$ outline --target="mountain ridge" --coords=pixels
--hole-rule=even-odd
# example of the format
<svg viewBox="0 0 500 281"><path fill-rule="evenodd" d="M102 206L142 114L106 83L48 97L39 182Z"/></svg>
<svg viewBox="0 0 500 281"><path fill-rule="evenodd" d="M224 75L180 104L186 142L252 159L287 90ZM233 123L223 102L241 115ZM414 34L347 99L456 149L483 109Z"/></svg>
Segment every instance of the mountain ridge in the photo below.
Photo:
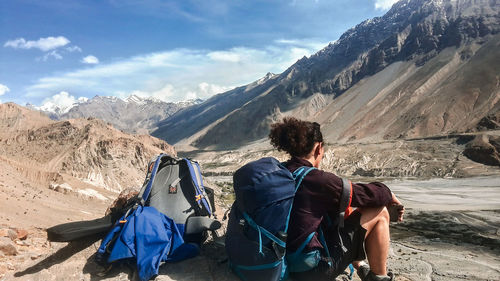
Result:
<svg viewBox="0 0 500 281"><path fill-rule="evenodd" d="M500 27L498 7L494 2L485 0L473 1L444 1L404 0L396 3L384 16L365 21L350 29L337 40L309 58L303 58L259 88L247 90L245 98L237 97L242 101L231 108L227 108L231 101L221 101L226 107L216 103L215 99L198 106L197 118L193 118L193 111L184 111L159 123L158 129L152 134L173 143L193 145L200 148L232 149L263 138L268 134L269 124L292 112L309 112L296 117L323 122L340 113L332 111L326 113L324 109L316 106L317 112L301 109L302 105L314 109L312 98L321 95L328 104L333 106L340 97L347 94L350 89L364 79L367 80L396 63L402 63L413 69L416 73L408 73L409 80L400 82L405 92L400 95L413 101L409 107L419 104L433 104L429 95L421 95L422 101L412 97L412 89L424 90L422 77L434 77L433 72L438 71L447 64L444 60L453 60L455 54L438 56L444 52L456 53L463 62L470 60L481 47L495 50L497 45L483 44L492 39L496 40ZM499 71L499 64L494 62L490 69L492 74L482 81L489 85L493 85L489 92L481 92L481 101L498 95L495 77ZM332 135L326 139L332 142L353 140L368 136L357 135L341 132L342 137ZM404 128L399 135L386 133L381 138L394 138L419 135ZM235 92L227 92L218 96L217 100L234 99ZM421 113L414 111L407 118L409 122L418 122ZM382 99L380 106L380 111L388 111L389 101ZM324 125L327 131L332 131L335 121ZM189 120L196 125L185 123L181 125L177 124L177 120ZM213 118L203 114L198 115L205 110L210 111ZM448 66L448 78L456 71ZM424 135L436 133L436 131L420 132ZM396 72L390 79L396 80L399 78ZM418 86L411 78L422 82ZM426 66L427 75L420 70ZM469 128L457 128L463 132ZM380 91L391 92L382 87ZM498 58L496 51L492 58ZM454 96L448 92L447 97ZM350 123L348 127L357 126ZM467 93L461 93L465 98ZM489 52L483 49L482 53ZM457 63L456 67L463 65Z"/></svg>
<svg viewBox="0 0 500 281"><path fill-rule="evenodd" d="M165 102L153 97L142 98L136 95L131 95L124 99L112 96L101 96L97 95L90 99L82 99L70 106L61 108L54 105L51 107L37 107L29 104L28 108L39 110L48 115L51 119L58 120L65 120L79 118L97 118L110 123L118 129L130 133L147 134L156 128L156 123L170 116L176 112L192 105L201 103L202 99L195 99L178 102Z"/></svg>

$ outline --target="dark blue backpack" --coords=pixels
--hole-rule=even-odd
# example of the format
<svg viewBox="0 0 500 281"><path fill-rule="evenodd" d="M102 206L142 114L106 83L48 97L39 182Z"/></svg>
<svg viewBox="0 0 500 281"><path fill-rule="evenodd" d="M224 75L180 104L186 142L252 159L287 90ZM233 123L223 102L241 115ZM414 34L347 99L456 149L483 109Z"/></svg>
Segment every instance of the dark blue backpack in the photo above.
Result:
<svg viewBox="0 0 500 281"><path fill-rule="evenodd" d="M288 227L294 197L304 178L314 167L300 167L292 173L276 159L268 157L247 164L235 172L233 182L236 199L231 209L226 236L225 245L231 269L243 280L267 280L271 281L284 280L288 277L288 272L298 272L310 270L317 266L320 258L319 250L307 253L301 252L311 240L315 233L311 233L295 253L286 253L286 243ZM343 189L340 200L339 213L337 218L328 219L330 227L336 227L338 233L339 228L343 227L344 210L349 210L352 191L352 185L347 179L343 179ZM321 227L317 231L321 242L325 250L326 258L331 259ZM342 249L346 251L345 247L341 244Z"/></svg>
<svg viewBox="0 0 500 281"><path fill-rule="evenodd" d="M221 226L219 222L210 218L214 210L213 197L213 191L203 185L200 168L197 162L187 159L177 159L161 153L155 160L149 163L145 182L139 194L125 215L118 220L103 241L96 255L97 262L106 266L119 261L125 261L135 263L140 280L148 280L157 273L161 262L179 261L199 255L199 247L207 230L216 230Z"/></svg>
<svg viewBox="0 0 500 281"><path fill-rule="evenodd" d="M303 167L296 170L293 174L275 158L267 157L247 164L235 172L233 179L234 188L236 199L231 209L226 236L225 245L231 269L243 280L283 280L287 278L287 265L285 257L287 230L294 196L303 179L314 167Z"/></svg>

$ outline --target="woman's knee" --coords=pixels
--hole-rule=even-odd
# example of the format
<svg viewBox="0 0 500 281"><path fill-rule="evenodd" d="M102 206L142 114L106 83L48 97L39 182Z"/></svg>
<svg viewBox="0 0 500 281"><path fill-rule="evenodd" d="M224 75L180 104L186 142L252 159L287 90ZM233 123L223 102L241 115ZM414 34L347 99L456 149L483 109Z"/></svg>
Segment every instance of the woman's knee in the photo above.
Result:
<svg viewBox="0 0 500 281"><path fill-rule="evenodd" d="M379 217L380 215L380 219L384 220L385 222L389 223L390 219L390 215L388 210L387 207L384 206L380 212Z"/></svg>
<svg viewBox="0 0 500 281"><path fill-rule="evenodd" d="M381 222L388 225L389 223L389 214L388 209L384 206L385 207L365 208L361 208L357 209L361 212L361 218L360 223L364 228L368 230L372 227L379 222Z"/></svg>

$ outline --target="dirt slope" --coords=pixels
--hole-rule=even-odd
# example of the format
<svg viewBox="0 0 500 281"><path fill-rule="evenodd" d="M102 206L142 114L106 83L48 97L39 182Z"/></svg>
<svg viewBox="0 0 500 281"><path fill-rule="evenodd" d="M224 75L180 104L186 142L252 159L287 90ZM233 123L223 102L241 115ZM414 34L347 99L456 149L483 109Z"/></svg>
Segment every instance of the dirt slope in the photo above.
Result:
<svg viewBox="0 0 500 281"><path fill-rule="evenodd" d="M0 158L14 167L23 175L31 179L47 186L51 183L64 184L64 178L71 178L78 181L117 192L125 188L140 186L144 176L144 168L153 156L162 152L175 155L174 148L161 140L148 136L142 136L130 135L117 130L110 125L98 119L75 119L57 122L51 121L35 112L13 104L2 104L0 109L5 119L0 119L0 126L10 128L9 134L4 134L0 139Z"/></svg>

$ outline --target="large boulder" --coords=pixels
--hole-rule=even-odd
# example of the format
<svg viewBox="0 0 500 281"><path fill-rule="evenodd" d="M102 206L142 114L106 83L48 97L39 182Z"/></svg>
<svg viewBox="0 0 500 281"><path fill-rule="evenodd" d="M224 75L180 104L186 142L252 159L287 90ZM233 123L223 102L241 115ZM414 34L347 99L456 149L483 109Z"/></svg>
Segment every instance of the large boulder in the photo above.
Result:
<svg viewBox="0 0 500 281"><path fill-rule="evenodd" d="M466 144L463 154L470 159L477 162L487 165L496 166L500 166L500 137L489 136L484 134L480 135L477 135L473 140Z"/></svg>

